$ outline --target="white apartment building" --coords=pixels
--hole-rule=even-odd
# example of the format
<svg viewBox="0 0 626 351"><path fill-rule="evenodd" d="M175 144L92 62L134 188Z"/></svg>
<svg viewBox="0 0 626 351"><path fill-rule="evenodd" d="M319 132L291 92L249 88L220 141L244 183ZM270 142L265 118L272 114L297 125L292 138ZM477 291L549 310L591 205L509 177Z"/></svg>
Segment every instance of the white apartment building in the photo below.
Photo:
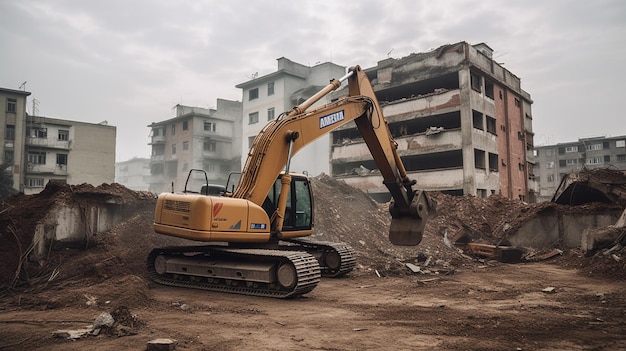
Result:
<svg viewBox="0 0 626 351"><path fill-rule="evenodd" d="M306 66L282 57L277 60L277 71L260 77L256 77L246 82L237 85L236 87L242 89L243 103L243 116L242 127L243 133L241 150L243 150L241 162L241 169L245 165L247 153L255 138L267 122L276 118L283 113L288 113L292 108L305 101L327 85L331 79L343 77L347 68L328 62L319 64L312 67ZM290 171L309 174L315 176L323 172L329 175L329 151L330 135L325 135L302 150L292 158ZM325 98L319 101L316 105L327 104L329 100Z"/></svg>

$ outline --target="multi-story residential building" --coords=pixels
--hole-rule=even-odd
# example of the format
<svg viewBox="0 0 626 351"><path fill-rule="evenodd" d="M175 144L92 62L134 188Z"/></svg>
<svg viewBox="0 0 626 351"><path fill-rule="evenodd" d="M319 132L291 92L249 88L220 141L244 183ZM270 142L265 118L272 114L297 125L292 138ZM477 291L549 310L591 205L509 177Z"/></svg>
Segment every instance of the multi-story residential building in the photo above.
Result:
<svg viewBox="0 0 626 351"><path fill-rule="evenodd" d="M485 197L491 194L501 194L507 197L529 201L535 201L533 178L533 133L530 95L521 88L520 79L492 59L492 48L483 43L475 45L461 42L440 47L432 52L412 54L400 59L388 58L365 70L371 81L393 135L398 144L398 151L411 178L418 180L417 188L454 194L468 194ZM380 201L389 200L389 195L370 155L353 122L340 128L332 133L331 160L331 175L367 192ZM344 89L332 94L337 98L348 93Z"/></svg>
<svg viewBox="0 0 626 351"><path fill-rule="evenodd" d="M151 129L151 143L152 153L150 161L150 172L151 176L149 190L156 193L184 190L186 180L191 169L201 169L207 173L209 183L214 184L225 185L231 171L239 171L241 156L241 126L242 102L218 99L216 109L212 109L176 105L176 117L160 122L156 122L147 126Z"/></svg>
<svg viewBox="0 0 626 351"><path fill-rule="evenodd" d="M535 168L536 181L538 185L538 201L547 201L551 200L563 177L568 174L585 168L589 169L598 168L609 168L626 172L626 136L619 136L615 137L604 137L582 138L577 141L535 147L535 157L536 161Z"/></svg>
<svg viewBox="0 0 626 351"><path fill-rule="evenodd" d="M246 82L237 85L243 92L243 134L241 150L248 151L256 136L267 123L283 113L288 113L292 108L305 101L327 85L330 79L339 78L345 74L346 68L329 62L319 64L311 67L296 63L286 58L282 57L277 60L277 71L260 77L256 77ZM291 161L290 171L297 172L306 172L312 175L329 172L329 135L322 137L296 154ZM316 105L327 103L328 99L322 99ZM241 161L242 170L247 157L243 157Z"/></svg>
<svg viewBox="0 0 626 351"><path fill-rule="evenodd" d="M130 189L137 191L148 191L150 183L150 159L135 157L129 160L115 163L115 182L121 184Z"/></svg>
<svg viewBox="0 0 626 351"><path fill-rule="evenodd" d="M24 183L22 189L25 194L39 193L49 181L54 181L72 184L80 184L85 183L95 185L115 182L115 163L116 127L110 126L105 122L95 124L37 116L26 116L26 166L23 172Z"/></svg>
<svg viewBox="0 0 626 351"><path fill-rule="evenodd" d="M2 141L0 144L0 155L2 155L2 165L10 165L7 169L11 173L13 180L13 188L19 191L23 191L23 179L22 175L25 167L25 149L26 127L26 109L27 97L32 93L24 91L0 88L0 137Z"/></svg>
<svg viewBox="0 0 626 351"><path fill-rule="evenodd" d="M114 182L116 128L105 123L95 124L38 116L29 116L26 111L26 101L31 92L0 88L0 104L6 107L0 111L0 134L3 159L3 164L9 164L13 179L13 188L26 194L39 193L50 180L71 184L87 183L97 185Z"/></svg>

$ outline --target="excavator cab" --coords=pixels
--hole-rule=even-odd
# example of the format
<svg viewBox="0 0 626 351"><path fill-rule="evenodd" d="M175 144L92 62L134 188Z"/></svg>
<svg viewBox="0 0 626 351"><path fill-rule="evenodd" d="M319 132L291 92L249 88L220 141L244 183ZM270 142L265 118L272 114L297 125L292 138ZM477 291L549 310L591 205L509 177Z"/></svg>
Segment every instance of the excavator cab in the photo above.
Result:
<svg viewBox="0 0 626 351"><path fill-rule="evenodd" d="M290 174L291 180L288 192L282 232L307 231L312 230L313 224L313 198L309 179L307 176L298 174ZM278 203L282 185L282 178L285 174L281 174L276 180L270 190L262 206L268 214L271 218L278 207Z"/></svg>

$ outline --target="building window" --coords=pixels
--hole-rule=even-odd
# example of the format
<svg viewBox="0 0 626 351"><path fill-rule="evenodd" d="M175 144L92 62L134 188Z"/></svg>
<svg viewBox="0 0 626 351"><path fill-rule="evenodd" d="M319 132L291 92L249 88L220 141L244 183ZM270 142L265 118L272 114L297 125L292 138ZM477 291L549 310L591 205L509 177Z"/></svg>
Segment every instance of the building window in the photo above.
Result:
<svg viewBox="0 0 626 351"><path fill-rule="evenodd" d="M67 165L68 155L69 154L56 154L56 164L59 165Z"/></svg>
<svg viewBox="0 0 626 351"><path fill-rule="evenodd" d="M485 95L489 98L493 100L494 98L494 83L488 80L485 80Z"/></svg>
<svg viewBox="0 0 626 351"><path fill-rule="evenodd" d="M616 161L618 162L622 162L626 161L626 154L618 154L620 155L616 155Z"/></svg>
<svg viewBox="0 0 626 351"><path fill-rule="evenodd" d="M548 148L549 149L545 149L545 155L548 156L553 156L554 154L554 149Z"/></svg>
<svg viewBox="0 0 626 351"><path fill-rule="evenodd" d="M28 162L32 164L45 164L46 162L46 153L44 152L29 152L28 155Z"/></svg>
<svg viewBox="0 0 626 351"><path fill-rule="evenodd" d="M207 173L214 173L216 172L216 168L217 168L215 164L207 164L205 168L207 169L205 169Z"/></svg>
<svg viewBox="0 0 626 351"><path fill-rule="evenodd" d="M470 72L471 88L477 91L477 92L481 92L481 86L482 84L481 79L482 77L477 74Z"/></svg>
<svg viewBox="0 0 626 351"><path fill-rule="evenodd" d="M565 148L565 152L568 153L574 152L578 152L578 146L568 146L566 147Z"/></svg>
<svg viewBox="0 0 626 351"><path fill-rule="evenodd" d="M6 112L9 113L16 113L17 109L17 100L15 99L8 98L7 101Z"/></svg>
<svg viewBox="0 0 626 351"><path fill-rule="evenodd" d="M6 125L5 139L8 140L15 140L15 126L13 125Z"/></svg>
<svg viewBox="0 0 626 351"><path fill-rule="evenodd" d="M27 181L28 187L44 187L44 179L42 178L28 178Z"/></svg>
<svg viewBox="0 0 626 351"><path fill-rule="evenodd" d="M489 116L486 116L486 128L487 132L492 133L490 134L496 135L496 119Z"/></svg>
<svg viewBox="0 0 626 351"><path fill-rule="evenodd" d="M269 82L267 85L267 95L269 96L274 95L274 82Z"/></svg>
<svg viewBox="0 0 626 351"><path fill-rule="evenodd" d="M473 110L472 109L473 127L480 130L484 130L483 115L483 114L477 111Z"/></svg>
<svg viewBox="0 0 626 351"><path fill-rule="evenodd" d="M14 154L12 150L5 150L4 158L5 164L9 165L13 165L14 159ZM618 158L619 160L619 157Z"/></svg>
<svg viewBox="0 0 626 351"><path fill-rule="evenodd" d="M175 155L177 150L176 149L176 144L172 144L172 155Z"/></svg>
<svg viewBox="0 0 626 351"><path fill-rule="evenodd" d="M616 143L616 147L626 147L626 140L617 140Z"/></svg>
<svg viewBox="0 0 626 351"><path fill-rule="evenodd" d="M258 123L259 119L259 114L258 112L254 112L249 114L249 124L253 124Z"/></svg>
<svg viewBox="0 0 626 351"><path fill-rule="evenodd" d="M549 161L547 162L546 163L546 168L550 169L554 168L554 163L553 161Z"/></svg>
<svg viewBox="0 0 626 351"><path fill-rule="evenodd" d="M565 167L566 165L566 160L562 159L563 160L559 160L559 167Z"/></svg>
<svg viewBox="0 0 626 351"><path fill-rule="evenodd" d="M184 141L183 144L183 151L185 151L189 150L189 141Z"/></svg>
<svg viewBox="0 0 626 351"><path fill-rule="evenodd" d="M47 129L45 128L31 128L28 134L33 138L47 138Z"/></svg>
<svg viewBox="0 0 626 351"><path fill-rule="evenodd" d="M267 120L269 121L274 119L275 117L275 109L272 107L267 110Z"/></svg>
<svg viewBox="0 0 626 351"><path fill-rule="evenodd" d="M188 121L183 121L182 124L182 130L188 130Z"/></svg>
<svg viewBox="0 0 626 351"><path fill-rule="evenodd" d="M515 105L516 107L520 107L521 103L519 99L517 98L515 98Z"/></svg>
<svg viewBox="0 0 626 351"><path fill-rule="evenodd" d="M485 169L485 151L477 149L474 149L475 167L475 168L480 169Z"/></svg>
<svg viewBox="0 0 626 351"><path fill-rule="evenodd" d="M174 136L176 131L176 130L175 126L176 127L173 123L173 125L171 125L171 135Z"/></svg>
<svg viewBox="0 0 626 351"><path fill-rule="evenodd" d="M604 155L604 161L605 163L609 163L610 161L610 155Z"/></svg>
<svg viewBox="0 0 626 351"><path fill-rule="evenodd" d="M588 158L586 162L587 165L595 165L602 164L603 162L603 157L590 157L592 158Z"/></svg>
<svg viewBox="0 0 626 351"><path fill-rule="evenodd" d="M216 151L216 147L217 145L216 141L212 140L205 140L203 145L203 149L206 151Z"/></svg>
<svg viewBox="0 0 626 351"><path fill-rule="evenodd" d="M215 132L216 130L216 123L212 122L204 122L204 130L210 132Z"/></svg>
<svg viewBox="0 0 626 351"><path fill-rule="evenodd" d="M259 93L258 88L254 88L249 90L249 101L252 100L257 99L259 97Z"/></svg>
<svg viewBox="0 0 626 351"><path fill-rule="evenodd" d="M576 165L578 162L578 160L577 159L567 159L565 163L566 163L567 167L568 166Z"/></svg>
<svg viewBox="0 0 626 351"><path fill-rule="evenodd" d="M69 131L67 130L59 130L58 133L58 140L61 141L68 141L69 139Z"/></svg>
<svg viewBox="0 0 626 351"><path fill-rule="evenodd" d="M487 196L487 190L485 189L477 189L477 197L480 198L486 198Z"/></svg>
<svg viewBox="0 0 626 351"><path fill-rule="evenodd" d="M152 131L152 136L160 136L160 133L161 129L159 128L153 128Z"/></svg>
<svg viewBox="0 0 626 351"><path fill-rule="evenodd" d="M554 182L554 175L547 175L547 182L551 183Z"/></svg>
<svg viewBox="0 0 626 351"><path fill-rule="evenodd" d="M593 151L602 150L603 146L602 144L592 144L588 145L585 145L585 150L588 151Z"/></svg>
<svg viewBox="0 0 626 351"><path fill-rule="evenodd" d="M498 167L498 155L496 154L490 153L488 154L489 160L489 167L490 171L494 172L498 172L499 168Z"/></svg>

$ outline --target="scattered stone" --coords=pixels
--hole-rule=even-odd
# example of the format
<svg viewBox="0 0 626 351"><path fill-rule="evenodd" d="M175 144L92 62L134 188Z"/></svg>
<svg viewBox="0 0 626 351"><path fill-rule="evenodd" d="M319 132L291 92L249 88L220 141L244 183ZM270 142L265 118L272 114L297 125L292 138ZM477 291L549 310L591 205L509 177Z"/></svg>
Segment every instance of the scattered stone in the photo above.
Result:
<svg viewBox="0 0 626 351"><path fill-rule="evenodd" d="M173 339L165 338L158 338L160 339L155 339L148 342L146 351L170 351L175 350L175 349L177 345L177 341Z"/></svg>
<svg viewBox="0 0 626 351"><path fill-rule="evenodd" d="M114 325L115 321L111 314L106 312L102 312L95 320L93 326L93 330L102 328L103 327L110 328Z"/></svg>
<svg viewBox="0 0 626 351"><path fill-rule="evenodd" d="M550 294L555 293L557 292L556 287L547 287L543 289L542 288L542 292Z"/></svg>

